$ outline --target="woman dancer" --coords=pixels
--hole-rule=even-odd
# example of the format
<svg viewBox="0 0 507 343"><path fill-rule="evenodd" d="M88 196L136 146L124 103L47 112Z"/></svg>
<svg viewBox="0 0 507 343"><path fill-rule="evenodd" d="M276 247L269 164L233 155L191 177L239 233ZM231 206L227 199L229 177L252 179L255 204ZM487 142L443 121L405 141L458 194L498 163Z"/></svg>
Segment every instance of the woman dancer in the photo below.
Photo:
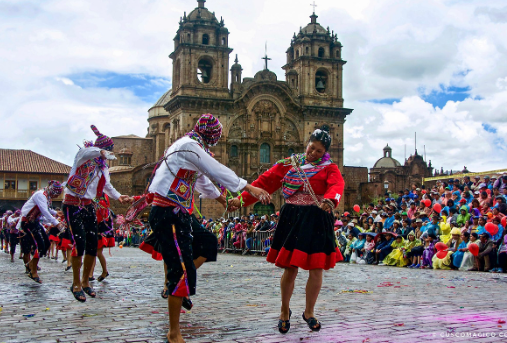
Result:
<svg viewBox="0 0 507 343"><path fill-rule="evenodd" d="M60 195L63 189L62 185L57 181L51 180L46 188L36 191L23 206L21 210L21 220L18 222L17 227L22 235L21 244L23 250L25 266L29 271L29 277L37 283L42 283L38 275L38 262L41 257L45 256L49 248L49 240L43 228L40 223L40 216L43 216L45 220L62 230L65 226L57 220L54 216L57 212L51 208L52 200ZM33 259L29 259L33 253Z"/></svg>
<svg viewBox="0 0 507 343"><path fill-rule="evenodd" d="M49 257L52 259L58 260L58 249L57 247L60 240L59 236L60 232L57 227L53 226L49 228L50 251L50 257L48 254L48 259ZM56 254L55 252L56 249Z"/></svg>
<svg viewBox="0 0 507 343"><path fill-rule="evenodd" d="M281 333L287 333L290 328L291 311L289 305L299 268L309 270L309 276L306 287L306 307L302 316L312 331L320 331L321 323L315 318L314 309L322 284L323 270L334 268L335 264L343 258L335 242L333 229L334 219L332 212L338 205L344 189L344 181L337 165L332 162L327 152L331 145L331 137L326 127L314 131L309 140L305 153L294 155L278 162L270 169L261 175L252 185L267 190L270 194L282 186L283 193L286 202L280 212L280 218L271 248L266 260L285 270L280 282L282 302L278 328ZM257 201L253 196L243 192L244 206L249 206ZM239 199L235 199L229 204L236 207L240 205Z"/></svg>
<svg viewBox="0 0 507 343"><path fill-rule="evenodd" d="M236 176L233 171L219 163L210 155L209 147L216 145L222 133L222 125L212 114L204 114L198 121L193 130L170 146L166 151L155 173L148 191L154 195L149 221L153 231L152 235L158 242L167 270L168 289L170 294L168 300L170 327L167 337L169 342L174 343L184 342L180 332L179 319L183 298L195 294L196 282L196 267L193 260L192 246L193 242L192 232L190 216L193 210L193 196L194 190L198 190L202 197L215 199L226 206L225 199L210 180L216 181L231 191L237 192L243 189L253 194L254 198L261 198L265 202L270 202L270 195L265 191L248 185L246 181Z"/></svg>
<svg viewBox="0 0 507 343"><path fill-rule="evenodd" d="M113 220L114 215L110 209L110 203L109 198L105 193L103 198L99 200L96 211L97 213L98 230L99 236L97 250L97 259L98 259L102 269L102 274L97 278L97 282L101 282L109 275L107 267L106 259L103 253L103 249L109 247L115 247ZM91 269L89 282L95 280L93 276L96 260L95 260Z"/></svg>
<svg viewBox="0 0 507 343"><path fill-rule="evenodd" d="M111 185L108 167L106 161L112 154L108 153L115 147L112 139L100 133L94 125L90 126L97 137L95 143L85 141L85 148L80 149L76 155L75 160L67 181L62 209L73 240L75 244L72 254L73 284L70 289L75 299L84 303L86 299L84 292L93 298L96 294L89 284L90 271L97 254L98 238L96 215L92 199L99 198L105 193L122 203L129 202L129 195L122 195ZM82 280L80 274L82 264L83 268Z"/></svg>

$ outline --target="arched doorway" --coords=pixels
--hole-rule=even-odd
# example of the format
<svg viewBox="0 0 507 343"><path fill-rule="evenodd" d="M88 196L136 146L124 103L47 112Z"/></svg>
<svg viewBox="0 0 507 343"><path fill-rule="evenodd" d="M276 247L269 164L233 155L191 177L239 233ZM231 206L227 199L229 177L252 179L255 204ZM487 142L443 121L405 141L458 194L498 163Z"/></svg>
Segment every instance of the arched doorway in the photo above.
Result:
<svg viewBox="0 0 507 343"><path fill-rule="evenodd" d="M254 213L258 214L259 215L265 215L269 216L274 213L275 213L275 206L271 203L267 205L262 204L262 203L259 202L254 205Z"/></svg>

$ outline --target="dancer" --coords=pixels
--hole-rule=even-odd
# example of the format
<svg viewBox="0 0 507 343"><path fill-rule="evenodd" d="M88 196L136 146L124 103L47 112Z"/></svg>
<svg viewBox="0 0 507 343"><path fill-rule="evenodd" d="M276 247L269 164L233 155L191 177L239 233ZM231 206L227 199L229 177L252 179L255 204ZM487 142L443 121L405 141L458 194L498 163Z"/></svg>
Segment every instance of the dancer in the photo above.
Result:
<svg viewBox="0 0 507 343"><path fill-rule="evenodd" d="M74 243L72 254L73 283L70 289L75 299L84 303L86 299L84 292L93 298L96 294L89 284L90 271L97 254L98 237L96 215L92 199L99 198L105 193L122 203L129 202L129 195L122 195L111 185L108 167L106 160L114 157L111 152L114 146L112 139L100 133L94 125L90 126L97 137L95 143L85 141L85 148L80 149L77 154L66 184L65 195L62 208ZM82 280L80 274L82 264L83 268Z"/></svg>
<svg viewBox="0 0 507 343"><path fill-rule="evenodd" d="M50 254L48 254L48 259L49 257L52 259L58 260L58 250L57 246L60 241L60 236L59 238L60 231L57 227L53 226L49 228L48 233L49 238L50 242ZM55 252L56 249L56 254Z"/></svg>
<svg viewBox="0 0 507 343"><path fill-rule="evenodd" d="M299 267L310 271L306 287L306 308L302 316L312 331L320 331L321 323L315 318L314 309L321 287L323 271L334 267L337 262L343 259L335 241L333 228L334 220L332 210L337 207L344 190L344 181L337 165L332 162L327 152L331 144L331 137L326 127L314 131L309 140L305 154L296 154L278 162L270 169L261 175L252 185L266 190L271 194L281 187L286 202L281 209L280 218L271 247L267 256L267 261L285 269L280 284L282 305L278 326L279 332L284 334L289 331L291 311L289 305ZM247 193L243 193L244 206L252 205L257 200ZM239 199L234 199L228 205L236 207L240 205Z"/></svg>
<svg viewBox="0 0 507 343"><path fill-rule="evenodd" d="M4 249L4 253L9 253L10 235L10 230L8 222L8 218L14 213L10 210L5 213L3 218L2 219L3 238L5 241L5 245L2 245L3 249Z"/></svg>
<svg viewBox="0 0 507 343"><path fill-rule="evenodd" d="M149 188L149 192L154 193L154 198L149 219L153 234L159 244L164 261L167 266L168 289L170 294L168 300L170 327L167 337L169 342L174 343L184 342L180 332L179 319L183 298L195 294L196 280L196 269L193 261L192 244L191 216L193 209L193 196L194 190L198 190L203 198L213 198L227 206L225 199L210 180L216 181L232 192L237 192L243 189L250 193L256 198L260 198L265 202L270 202L270 197L266 191L253 187L244 180L236 176L234 172L222 165L209 155L209 147L216 145L222 133L222 125L212 114L204 114L197 122L194 129L167 149Z"/></svg>
<svg viewBox="0 0 507 343"><path fill-rule="evenodd" d="M114 230L113 223L114 215L110 208L110 203L108 195L106 193L98 202L96 213L97 213L98 232L99 234L97 250L97 258L102 268L102 274L97 278L97 282L101 282L109 275L107 267L106 259L103 253L103 249L109 247L115 247ZM94 259L90 274L89 281L94 281L95 279L93 275L96 263Z"/></svg>
<svg viewBox="0 0 507 343"><path fill-rule="evenodd" d="M43 283L38 274L38 262L40 258L45 256L49 248L49 240L45 231L40 223L40 217L42 216L53 225L63 231L64 225L52 216L56 214L56 210L51 209L52 200L60 195L63 189L62 185L57 181L51 180L46 188L36 191L23 206L21 210L21 220L18 221L17 227L21 235L21 245L24 255L23 257L25 266L29 272L29 277L37 283ZM33 255L32 259L29 258Z"/></svg>
<svg viewBox="0 0 507 343"><path fill-rule="evenodd" d="M10 246L11 262L14 262L14 256L16 248L16 246L19 242L19 231L17 227L17 225L20 219L21 211L17 209L14 213L7 218L7 230L8 230L10 234L9 241Z"/></svg>

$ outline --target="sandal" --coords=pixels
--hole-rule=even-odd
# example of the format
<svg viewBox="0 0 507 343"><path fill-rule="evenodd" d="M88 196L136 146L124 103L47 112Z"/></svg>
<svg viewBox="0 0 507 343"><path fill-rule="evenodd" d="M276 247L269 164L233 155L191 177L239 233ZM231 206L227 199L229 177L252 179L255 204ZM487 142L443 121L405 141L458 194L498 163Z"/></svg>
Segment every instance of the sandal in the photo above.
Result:
<svg viewBox="0 0 507 343"><path fill-rule="evenodd" d="M71 269L73 267L71 266L67 266L65 269L65 271L67 271Z"/></svg>
<svg viewBox="0 0 507 343"><path fill-rule="evenodd" d="M25 274L27 274L31 272L30 267L29 269L28 263L23 265L25 266Z"/></svg>
<svg viewBox="0 0 507 343"><path fill-rule="evenodd" d="M279 332L283 334L287 334L290 329L290 319L292 312L289 308L289 320L283 320L279 319L278 326Z"/></svg>
<svg viewBox="0 0 507 343"><path fill-rule="evenodd" d="M105 278L109 276L109 273L108 273L103 277L101 274L97 279L98 282L102 282Z"/></svg>
<svg viewBox="0 0 507 343"><path fill-rule="evenodd" d="M305 317L304 311L302 317L307 323L309 327L312 331L319 331L321 328L321 324L315 317L305 318ZM317 327L315 326L318 325Z"/></svg>
<svg viewBox="0 0 507 343"><path fill-rule="evenodd" d="M161 297L165 299L167 299L169 295L169 290L167 289L163 289L161 293Z"/></svg>
<svg viewBox="0 0 507 343"><path fill-rule="evenodd" d="M31 271L29 273L29 278L30 278L36 282L40 284L42 284L42 282L39 277L33 277Z"/></svg>
<svg viewBox="0 0 507 343"><path fill-rule="evenodd" d="M94 290L90 287L84 287L82 288L84 292L93 298L97 297L96 296L96 294Z"/></svg>
<svg viewBox="0 0 507 343"><path fill-rule="evenodd" d="M67 262L67 259L65 259L61 262L63 263Z"/></svg>
<svg viewBox="0 0 507 343"><path fill-rule="evenodd" d="M77 301L78 300L80 302L84 302L86 301L86 297L83 291L84 290L78 291L73 291L73 286L74 288L73 284L70 288L70 290Z"/></svg>
<svg viewBox="0 0 507 343"><path fill-rule="evenodd" d="M93 277L89 277L89 281L95 281L96 279L92 276Z"/></svg>
<svg viewBox="0 0 507 343"><path fill-rule="evenodd" d="M189 297L184 297L182 301L182 307L189 311L192 309L193 305L193 304Z"/></svg>

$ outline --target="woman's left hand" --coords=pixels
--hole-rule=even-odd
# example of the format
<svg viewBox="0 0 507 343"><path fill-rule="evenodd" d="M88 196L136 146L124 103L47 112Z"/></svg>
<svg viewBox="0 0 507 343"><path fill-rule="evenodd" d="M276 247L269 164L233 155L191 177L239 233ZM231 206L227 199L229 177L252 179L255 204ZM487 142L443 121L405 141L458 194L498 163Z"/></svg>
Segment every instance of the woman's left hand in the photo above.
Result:
<svg viewBox="0 0 507 343"><path fill-rule="evenodd" d="M327 212L331 212L332 210L331 206L330 206L326 203L322 203L320 206L321 209Z"/></svg>

